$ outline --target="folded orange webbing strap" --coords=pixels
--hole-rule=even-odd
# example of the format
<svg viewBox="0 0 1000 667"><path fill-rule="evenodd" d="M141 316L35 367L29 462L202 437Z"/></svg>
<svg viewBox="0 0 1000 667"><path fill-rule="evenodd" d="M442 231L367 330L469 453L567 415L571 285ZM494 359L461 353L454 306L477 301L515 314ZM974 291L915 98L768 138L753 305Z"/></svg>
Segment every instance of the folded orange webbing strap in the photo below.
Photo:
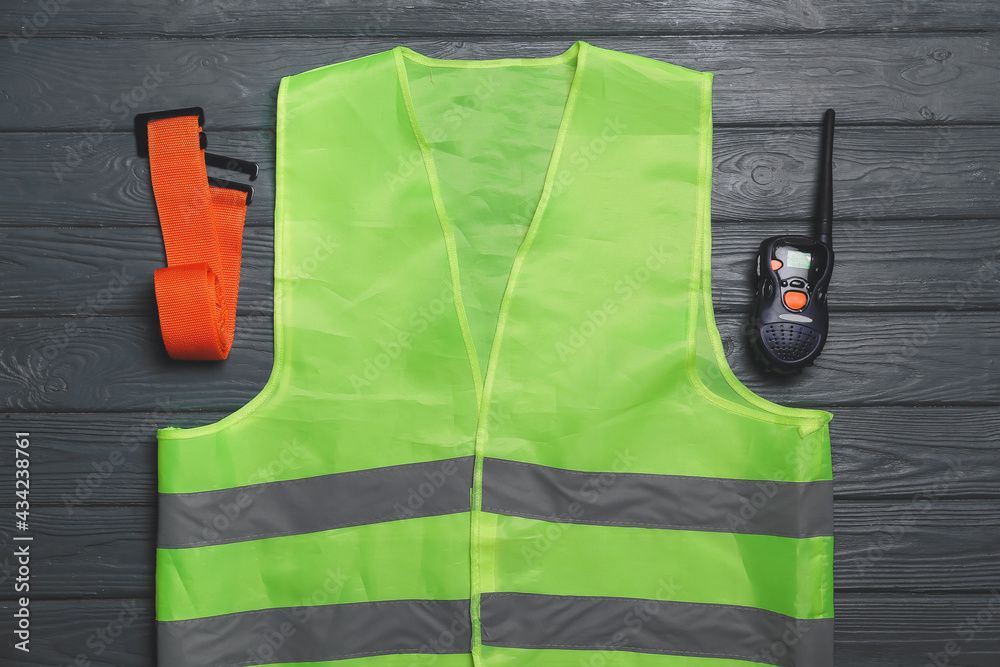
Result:
<svg viewBox="0 0 1000 667"><path fill-rule="evenodd" d="M148 124L148 147L153 190L164 240L168 266L155 271L154 278L161 330L168 354L175 359L200 360L218 360L227 358L233 342L241 259L242 234L247 208L247 193L235 189L209 186L203 149L200 144L200 123L197 114L152 120Z"/></svg>

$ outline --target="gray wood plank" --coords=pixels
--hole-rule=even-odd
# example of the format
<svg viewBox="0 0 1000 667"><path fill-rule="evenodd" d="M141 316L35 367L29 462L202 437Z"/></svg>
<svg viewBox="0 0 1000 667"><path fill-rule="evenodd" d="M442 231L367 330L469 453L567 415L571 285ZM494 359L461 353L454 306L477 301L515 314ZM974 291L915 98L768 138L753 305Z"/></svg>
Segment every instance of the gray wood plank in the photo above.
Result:
<svg viewBox="0 0 1000 667"><path fill-rule="evenodd" d="M838 128L836 135L834 167L834 210L839 222L840 234L863 233L872 220L928 218L999 218L996 193L1000 178L1000 165L995 157L1000 148L1000 132L991 127L939 127L929 130L916 128ZM815 200L817 140L814 131L794 131L723 128L715 132L713 151L713 219L741 221L811 219Z"/></svg>
<svg viewBox="0 0 1000 667"><path fill-rule="evenodd" d="M0 338L8 342L0 354L0 408L12 411L233 410L249 401L266 382L272 360L271 323L266 317L238 317L234 350L226 362L172 362L163 351L154 314L147 318L129 317L0 319ZM765 378L751 363L743 338L745 315L725 312L718 319L723 344L735 373L754 391L779 403L803 407L831 408L864 405L996 405L1000 400L1000 312L970 313L943 308L929 316L921 313L845 314L833 320L829 343L814 367L797 377Z"/></svg>
<svg viewBox="0 0 1000 667"><path fill-rule="evenodd" d="M44 600L32 599L29 609L32 616L30 652L26 653L14 649L12 640L0 643L0 665L11 667L43 666L50 667L156 667L154 618L155 608L153 598L125 599L69 600ZM0 614L9 619L16 609L16 603L4 600L0 605Z"/></svg>
<svg viewBox="0 0 1000 667"><path fill-rule="evenodd" d="M803 407L885 405L986 405L1000 386L1000 367L997 363L1000 341L993 327L998 324L993 315L964 313L944 307L929 317L925 314L898 313L879 315L840 316L831 320L829 341L813 367L786 380L763 377L750 362L743 334L746 319L726 312L717 318L724 347L730 364L737 376L753 391L780 404L798 404Z"/></svg>
<svg viewBox="0 0 1000 667"><path fill-rule="evenodd" d="M901 408L838 408L830 427L833 456L835 496L839 499L897 499L910 501L922 494L944 499L997 498L1000 494L1000 479L996 462L1000 444L1000 411L993 408Z"/></svg>
<svg viewBox="0 0 1000 667"><path fill-rule="evenodd" d="M835 231L837 266L831 289L832 311L897 311L932 310L961 302L962 310L997 309L1000 305L1000 220L936 221L885 221L845 224ZM0 230L0 278L5 288L0 294L0 316L101 315L147 314L153 311L152 272L165 264L162 238L155 216L144 226L112 227L11 227ZM713 286L716 308L721 312L745 312L751 302L756 251L759 241L770 235L810 233L810 223L717 223L713 230ZM269 315L272 307L273 281L273 230L265 225L246 228L238 307L241 314ZM973 280L980 269L987 280L978 288Z"/></svg>
<svg viewBox="0 0 1000 667"><path fill-rule="evenodd" d="M217 421L228 413L169 413L165 412L84 414L28 414L8 415L0 421L8 432L26 432L31 434L30 458L37 472L31 479L31 504L33 508L52 507L62 511L68 519L80 508L87 506L112 505L138 505L155 506L157 485L156 429L170 425L193 426ZM0 507L14 508L14 475L0 477Z"/></svg>
<svg viewBox="0 0 1000 667"><path fill-rule="evenodd" d="M830 290L830 310L875 312L936 310L944 308L960 311L995 308L1000 297L1000 220L954 221L906 220L837 221L834 228L835 268ZM745 311L751 303L758 242L773 234L815 234L813 223L720 223L713 224L713 301L718 312Z"/></svg>
<svg viewBox="0 0 1000 667"><path fill-rule="evenodd" d="M153 272L166 264L162 235L155 215L152 211L147 225L126 227L17 227L0 230L0 278L5 286L0 298L0 315L45 314L76 314L85 316L154 313ZM268 226L251 226L244 230L240 288L238 306L240 314L271 315L273 297L273 229Z"/></svg>
<svg viewBox="0 0 1000 667"><path fill-rule="evenodd" d="M835 209L841 235L864 234L873 220L1000 219L996 195L1000 177L1000 126L942 126L929 130L917 128L843 128L838 130L835 157ZM65 168L67 148L84 140L74 133L0 133L0 150L5 155L0 167L0 227L131 226L156 225L147 161L136 156L131 133L107 133L93 150L73 159L74 167ZM722 127L714 133L713 219L717 221L799 221L811 219L814 206L818 137L815 129ZM221 152L259 160L264 173L254 184L258 194L248 213L248 226L273 225L274 134L267 131L210 132L210 143Z"/></svg>
<svg viewBox="0 0 1000 667"><path fill-rule="evenodd" d="M55 35L59 36L105 34L149 37L193 35L240 37L265 35L332 36L385 34L398 35L611 34L745 33L910 31L983 30L1000 25L995 5L985 0L951 0L947 2L901 3L890 0L872 0L861 5L847 0L772 4L719 0L709 3L686 0L667 4L630 0L619 0L613 3L589 0L568 4L513 0L500 4L461 0L452 3L439 0L377 0L361 4L342 2L307 3L300 0L283 4L278 13L265 1L193 3L166 6L135 0L109 0L85 9L73 3L50 5L27 2L8 8L0 17L3 33ZM36 13L46 5L55 8L40 17Z"/></svg>
<svg viewBox="0 0 1000 667"><path fill-rule="evenodd" d="M146 318L136 317L126 318L102 317L91 320L0 320L0 339L6 342L0 354L0 386L5 399L3 406L14 411L76 410L86 404L85 410L224 410L246 403L265 383L271 369L273 354L272 329L269 319L249 317L237 318L235 343L229 358L221 362L177 362L170 359L164 350L155 314Z"/></svg>
<svg viewBox="0 0 1000 667"><path fill-rule="evenodd" d="M148 160L137 157L133 135L129 132L99 133L92 135L69 133L17 133L0 133L0 153L4 158L0 166L0 228L10 226L66 227L72 225L107 226L158 226L150 181ZM211 132L211 147L214 151L261 162L262 175L253 184L256 190L255 198L247 213L247 226L273 226L274 173L274 131L259 130L233 133Z"/></svg>
<svg viewBox="0 0 1000 667"><path fill-rule="evenodd" d="M870 591L880 589L915 592L986 591L996 588L1000 580L1000 505L997 501L943 500L929 490L905 502L841 501L835 504L835 579L838 590ZM947 569L948 573L942 577L934 572ZM990 561L995 566L983 566Z"/></svg>
<svg viewBox="0 0 1000 667"><path fill-rule="evenodd" d="M999 598L996 593L964 596L938 595L844 593L837 591L835 595L836 634L835 645L835 664L840 667L937 667L943 663L947 667L995 667L1000 650L1000 634L997 630Z"/></svg>
<svg viewBox="0 0 1000 667"><path fill-rule="evenodd" d="M273 126L275 100L280 77L386 50L402 43L435 58L545 57L565 51L575 38L462 40L374 38L209 40L203 39L135 40L35 39L19 53L0 59L0 81L4 81L0 130L71 129L99 134L110 129L130 130L135 107L141 111L197 105L205 107L209 128L257 128ZM839 125L883 123L923 124L999 122L1000 112L994 94L998 83L996 38L992 35L951 33L894 35L815 35L795 37L597 38L590 41L596 46L623 51L715 73L713 115L717 124L817 124L825 107L837 107Z"/></svg>
<svg viewBox="0 0 1000 667"><path fill-rule="evenodd" d="M835 504L835 552L834 575L839 590L968 593L986 592L997 586L1000 568L1000 500L946 500L934 498L909 501L840 501ZM32 599L152 597L156 519L153 507L87 507L76 507L71 516L59 508L35 508L29 516L32 541ZM0 553L0 577L12 575L14 563L10 547ZM0 527L0 542L12 544L10 526ZM11 586L0 590L0 600L17 596Z"/></svg>
<svg viewBox="0 0 1000 667"><path fill-rule="evenodd" d="M1000 477L997 473L996 453L1000 446L1000 412L994 408L888 407L837 408L831 426L835 497L839 500L910 500L927 492L940 499L1000 500ZM223 418L227 412L178 413L141 412L133 413L88 413L12 414L1 420L7 432L32 432L31 457L41 472L32 478L32 507L48 507L64 513L68 521L82 507L136 505L152 507L156 502L156 429L170 425L189 427L212 423ZM0 508L13 508L14 476L0 474Z"/></svg>

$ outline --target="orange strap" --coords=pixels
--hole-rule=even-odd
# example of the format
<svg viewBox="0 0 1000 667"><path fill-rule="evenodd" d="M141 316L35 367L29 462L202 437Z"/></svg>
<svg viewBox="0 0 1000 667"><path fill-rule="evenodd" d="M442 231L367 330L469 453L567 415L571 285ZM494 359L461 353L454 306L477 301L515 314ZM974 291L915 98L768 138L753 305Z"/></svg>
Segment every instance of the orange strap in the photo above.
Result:
<svg viewBox="0 0 1000 667"><path fill-rule="evenodd" d="M175 359L198 360L220 360L227 358L233 342L241 260L242 234L247 208L245 192L229 188L213 187L208 184L204 150L200 146L200 125L198 116L180 116L149 121L148 126L148 145L152 185L165 245L168 266L155 271L154 279L161 331L168 354Z"/></svg>

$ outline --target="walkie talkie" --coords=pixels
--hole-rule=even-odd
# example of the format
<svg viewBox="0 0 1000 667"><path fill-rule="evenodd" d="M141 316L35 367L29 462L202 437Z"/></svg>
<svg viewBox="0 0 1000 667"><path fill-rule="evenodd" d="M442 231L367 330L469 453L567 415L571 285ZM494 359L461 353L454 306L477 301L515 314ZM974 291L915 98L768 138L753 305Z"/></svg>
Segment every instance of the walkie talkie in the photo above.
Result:
<svg viewBox="0 0 1000 667"><path fill-rule="evenodd" d="M829 108L824 114L817 207L817 238L797 236L778 236L769 238L761 242L757 264L758 279L751 312L750 339L757 358L766 370L779 373L794 372L812 364L823 348L828 334L827 294L834 262L832 243L833 194L832 189L832 158L835 111Z"/></svg>

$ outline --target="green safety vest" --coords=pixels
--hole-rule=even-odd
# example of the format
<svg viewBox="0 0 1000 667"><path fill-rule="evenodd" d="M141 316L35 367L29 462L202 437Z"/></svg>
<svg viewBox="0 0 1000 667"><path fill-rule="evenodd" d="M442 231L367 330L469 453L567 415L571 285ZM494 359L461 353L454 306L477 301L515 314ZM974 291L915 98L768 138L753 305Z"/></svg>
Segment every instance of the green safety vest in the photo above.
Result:
<svg viewBox="0 0 1000 667"><path fill-rule="evenodd" d="M277 101L274 328L275 364L265 387L247 404L214 425L159 430L159 527L156 576L159 667L257 665L364 667L599 667L743 667L750 664L809 667L833 665L832 488L828 412L780 407L753 394L731 373L714 319L710 290L711 74L578 42L556 57L491 60L435 60L403 47L285 77Z"/></svg>

